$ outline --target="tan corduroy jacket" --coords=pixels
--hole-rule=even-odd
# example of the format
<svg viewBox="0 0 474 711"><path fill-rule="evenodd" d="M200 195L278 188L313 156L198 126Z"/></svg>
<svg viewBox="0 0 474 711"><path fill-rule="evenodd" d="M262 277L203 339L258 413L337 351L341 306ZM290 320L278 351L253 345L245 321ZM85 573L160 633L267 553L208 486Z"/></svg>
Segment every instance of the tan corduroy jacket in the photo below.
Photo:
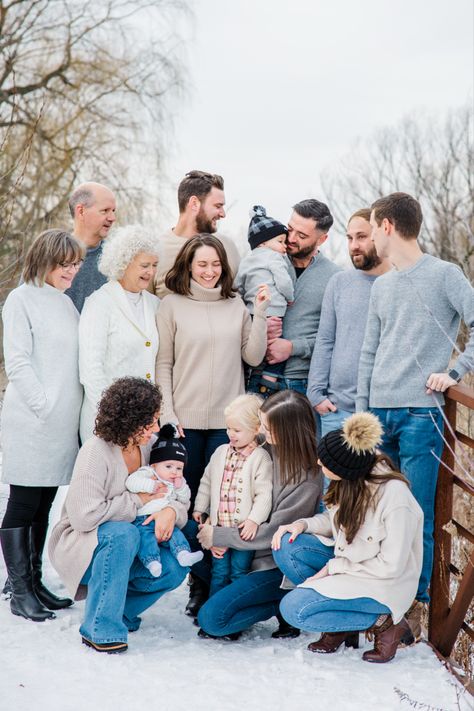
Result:
<svg viewBox="0 0 474 711"><path fill-rule="evenodd" d="M266 328L265 305L255 310L253 322L240 295L236 294L234 298L223 299L220 287L208 289L191 280L191 296L172 294L162 299L157 315L157 321L160 345L156 366L156 381L163 391L162 423L173 422L190 429L225 429L224 409L231 401L244 392L244 380L243 361L252 366L258 366L263 359L266 351Z"/></svg>

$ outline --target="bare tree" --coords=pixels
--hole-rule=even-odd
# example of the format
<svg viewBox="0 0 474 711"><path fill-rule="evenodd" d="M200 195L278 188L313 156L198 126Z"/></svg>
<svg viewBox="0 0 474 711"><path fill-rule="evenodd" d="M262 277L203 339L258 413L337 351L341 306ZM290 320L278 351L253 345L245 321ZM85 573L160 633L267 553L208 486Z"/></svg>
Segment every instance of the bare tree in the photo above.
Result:
<svg viewBox="0 0 474 711"><path fill-rule="evenodd" d="M459 264L469 279L474 279L474 156L472 108L465 106L452 111L443 119L435 119L427 115L407 117L399 125L378 132L368 140L358 144L339 166L321 179L339 226L344 230L349 214L363 206L369 206L378 197L396 191L403 191L415 195L422 205L425 220L420 240L426 250L437 257Z"/></svg>
<svg viewBox="0 0 474 711"><path fill-rule="evenodd" d="M139 213L146 188L130 184L140 166L141 183L158 171L163 153L164 140L170 121L170 100L180 87L182 73L178 55L179 43L170 25L185 9L184 0L103 0L93 3L71 0L0 0L0 289L4 293L12 284L25 248L40 229L63 216L67 198L74 184L79 180L92 179L105 182L121 194L121 202Z"/></svg>

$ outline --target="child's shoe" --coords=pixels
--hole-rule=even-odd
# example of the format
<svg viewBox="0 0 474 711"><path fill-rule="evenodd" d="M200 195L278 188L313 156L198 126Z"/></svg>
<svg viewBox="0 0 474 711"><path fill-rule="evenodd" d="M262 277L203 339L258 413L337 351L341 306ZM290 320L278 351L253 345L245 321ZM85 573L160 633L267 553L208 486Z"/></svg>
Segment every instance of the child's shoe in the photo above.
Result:
<svg viewBox="0 0 474 711"><path fill-rule="evenodd" d="M204 554L202 551L193 552L185 550L181 550L177 555L177 559L179 563L182 567L190 567L204 558Z"/></svg>

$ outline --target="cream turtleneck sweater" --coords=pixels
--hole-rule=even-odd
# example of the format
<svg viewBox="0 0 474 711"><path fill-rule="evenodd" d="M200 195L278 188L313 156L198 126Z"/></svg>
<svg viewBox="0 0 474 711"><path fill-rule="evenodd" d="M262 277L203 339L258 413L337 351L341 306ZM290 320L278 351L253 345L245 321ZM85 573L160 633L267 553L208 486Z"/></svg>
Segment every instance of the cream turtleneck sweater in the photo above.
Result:
<svg viewBox="0 0 474 711"><path fill-rule="evenodd" d="M191 279L191 294L187 296L175 294L168 295L161 301L157 316L160 346L156 367L156 382L161 386L164 398L161 421L178 423L186 429L219 429L225 427L224 408L236 397L244 392L244 376L242 359L251 366L256 366L263 360L266 349L266 323L265 310L267 305L256 307L253 322L243 301L237 293L234 298L223 299L220 288L206 289Z"/></svg>

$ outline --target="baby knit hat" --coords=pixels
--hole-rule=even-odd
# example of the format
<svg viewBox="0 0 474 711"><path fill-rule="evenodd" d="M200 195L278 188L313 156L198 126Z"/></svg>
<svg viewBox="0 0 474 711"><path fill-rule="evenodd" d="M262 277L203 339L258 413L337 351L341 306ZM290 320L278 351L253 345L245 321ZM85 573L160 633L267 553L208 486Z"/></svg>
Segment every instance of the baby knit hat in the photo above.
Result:
<svg viewBox="0 0 474 711"><path fill-rule="evenodd" d="M323 437L318 446L318 456L321 463L330 471L343 479L354 481L367 475L373 467L376 459L376 447L382 442L383 429L377 417L370 412L360 412L352 415L344 421L342 428L330 432Z"/></svg>
<svg viewBox="0 0 474 711"><path fill-rule="evenodd" d="M181 461L186 465L187 459L187 452L185 447L176 436L176 430L173 424L165 424L160 430L157 441L153 444L150 455L150 464L171 460Z"/></svg>
<svg viewBox="0 0 474 711"><path fill-rule="evenodd" d="M253 207L250 213L251 218L248 230L248 241L252 250L261 244L282 234L288 235L288 228L278 221L267 216L265 207L258 205Z"/></svg>

